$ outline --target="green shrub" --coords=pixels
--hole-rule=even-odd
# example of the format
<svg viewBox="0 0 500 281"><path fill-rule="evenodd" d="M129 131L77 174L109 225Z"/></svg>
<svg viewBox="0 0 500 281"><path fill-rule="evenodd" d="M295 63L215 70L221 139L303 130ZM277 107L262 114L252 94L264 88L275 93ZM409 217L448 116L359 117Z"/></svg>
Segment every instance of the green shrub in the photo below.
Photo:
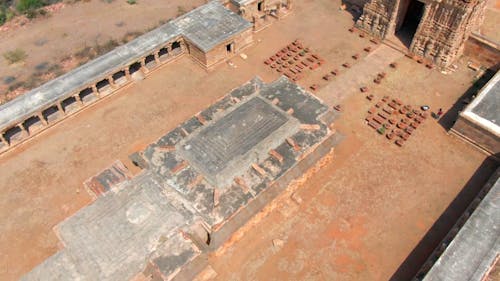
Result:
<svg viewBox="0 0 500 281"><path fill-rule="evenodd" d="M0 26L4 24L7 20L7 12L5 7L0 7Z"/></svg>
<svg viewBox="0 0 500 281"><path fill-rule="evenodd" d="M127 3L131 5L137 4L137 1L135 0L127 0Z"/></svg>
<svg viewBox="0 0 500 281"><path fill-rule="evenodd" d="M33 13L33 10L35 10L44 6L46 4L41 0L19 0L19 2L17 4L16 9L21 13L25 13L29 12Z"/></svg>
<svg viewBox="0 0 500 281"><path fill-rule="evenodd" d="M26 52L24 50L20 49L15 49L17 50L9 51L3 54L3 57L7 60L8 64L12 64L20 62L25 60L27 56Z"/></svg>

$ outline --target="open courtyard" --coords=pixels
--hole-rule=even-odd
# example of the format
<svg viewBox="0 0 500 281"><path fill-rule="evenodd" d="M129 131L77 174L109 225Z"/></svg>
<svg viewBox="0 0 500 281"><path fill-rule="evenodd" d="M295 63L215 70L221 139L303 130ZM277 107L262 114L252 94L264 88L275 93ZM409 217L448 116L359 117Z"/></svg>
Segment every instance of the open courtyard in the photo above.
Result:
<svg viewBox="0 0 500 281"><path fill-rule="evenodd" d="M456 62L454 71L445 74L406 57L399 50L348 30L355 24L352 12L340 9L341 0L294 1L294 11L253 36L254 43L242 51L246 56L236 56L208 72L186 54L154 70L145 77L130 84L0 155L0 280L18 279L64 247L52 228L95 200L82 184L118 159L134 174L142 172L128 157L133 153L145 150L148 145L241 85L258 76L268 84L283 75L263 62L297 39L324 61L316 69L307 72L296 83L340 114L332 128L344 137L322 164L308 172L248 222L220 247L205 257L215 275L205 270L197 280L410 280L451 228L499 164L447 132L456 113L455 109L473 86L477 72L467 67L469 58L463 57ZM365 123L367 113L384 95L416 107L427 105L435 112L441 107L445 113L440 121L428 117L402 146L397 146ZM278 128L287 122L287 116L264 107L263 114L275 114ZM186 151L185 157L196 162L201 156ZM380 83L373 82L380 72L385 76ZM194 140L190 144L203 147L203 141ZM203 136L215 143L213 135ZM212 167L207 174L220 171ZM297 123L287 129L296 131ZM58 20L58 14L48 20ZM215 177L209 181L220 183ZM368 92L359 91L366 86Z"/></svg>

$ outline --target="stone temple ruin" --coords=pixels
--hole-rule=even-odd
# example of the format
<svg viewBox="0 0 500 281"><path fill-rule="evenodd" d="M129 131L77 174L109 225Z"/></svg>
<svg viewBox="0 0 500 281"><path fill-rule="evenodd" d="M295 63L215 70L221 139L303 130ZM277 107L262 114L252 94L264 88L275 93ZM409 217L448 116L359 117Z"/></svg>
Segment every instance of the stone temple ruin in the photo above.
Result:
<svg viewBox="0 0 500 281"><path fill-rule="evenodd" d="M387 39L397 34L406 44L410 53L429 60L438 65L444 67L448 66L463 53L464 45L473 30L483 22L486 5L486 0L446 0L442 1L426 0L371 0L363 7L363 13L356 24L359 28L383 39Z"/></svg>
<svg viewBox="0 0 500 281"><path fill-rule="evenodd" d="M253 43L253 29L266 25L288 13L292 7L290 0L282 1L220 1L214 0L151 31L122 46L75 69L31 91L12 101L0 106L0 153L8 150L73 114L135 81L142 79L160 66L165 65L187 54L204 69L209 70L231 58Z"/></svg>
<svg viewBox="0 0 500 281"><path fill-rule="evenodd" d="M101 182L114 182L110 189L100 189L95 201L58 225L56 229L64 248L27 274L22 280L128 280L139 274L150 276L155 280L169 280L180 274L195 274L194 264L204 267L206 262L203 257L206 253L219 247L233 233L285 189L292 180L298 177L329 152L342 140L342 136L330 128L338 113L286 78L282 77L266 85L258 77L234 90L214 104L186 121L131 158L145 170L137 176L115 184L115 177L105 171L100 176Z"/></svg>
<svg viewBox="0 0 500 281"><path fill-rule="evenodd" d="M189 280L208 265L207 255L221 246L237 230L323 157L329 154L344 137L333 129L333 123L340 111L333 109L284 76L267 84L257 77L235 89L207 108L165 134L143 150L130 155L129 159L143 170L134 177L120 161L84 183L95 200L54 228L61 242L61 249L25 275L22 280L140 280L140 275L156 280ZM286 16L292 9L292 0L223 0L210 2L141 36L134 40L0 107L0 153L9 149L136 80L142 79L157 68L186 54L207 71L229 59L253 43L253 33ZM356 24L359 28L385 39L397 34L407 42L409 52L446 68L462 53L464 44L472 30L482 22L485 0L446 0L442 2L431 0L369 0ZM491 154L499 153L498 105L498 82L500 78L498 73L475 101L460 116L452 132L472 142ZM478 209L474 223L487 222L488 216L482 216L483 210L496 219L500 169L496 174L493 192ZM421 271L430 272L428 280L441 280L439 263L433 269L434 259ZM484 227L493 230L475 240L490 242L495 238L497 221ZM492 244L482 243L481 247L465 244L466 249L473 247L487 253ZM458 238L472 236L469 224ZM442 259L453 265L455 257L452 253Z"/></svg>

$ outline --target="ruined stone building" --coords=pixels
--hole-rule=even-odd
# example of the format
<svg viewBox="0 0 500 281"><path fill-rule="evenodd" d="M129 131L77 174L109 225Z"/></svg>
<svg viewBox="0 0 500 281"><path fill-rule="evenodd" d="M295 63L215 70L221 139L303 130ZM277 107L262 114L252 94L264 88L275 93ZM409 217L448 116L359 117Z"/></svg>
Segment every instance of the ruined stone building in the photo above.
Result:
<svg viewBox="0 0 500 281"><path fill-rule="evenodd" d="M483 20L486 6L486 0L446 0L442 1L434 0L371 0L364 5L363 12L356 25L360 28L382 39L389 39L394 36L399 37L406 46L411 54L427 59L440 66L444 67L448 66L463 53L464 45L473 30L479 27Z"/></svg>
<svg viewBox="0 0 500 281"><path fill-rule="evenodd" d="M20 279L24 281L47 280L128 280L142 275L154 280L189 280L208 264L207 254L219 248L231 235L280 194L296 179L326 155L345 138L330 127L340 114L284 76L268 84L257 77L232 91L205 109L165 134L140 152L134 153L129 157L144 170L135 177L123 177L127 173L123 165L114 165L92 178L87 187L95 196L96 200L56 226L55 230L64 247Z"/></svg>
<svg viewBox="0 0 500 281"><path fill-rule="evenodd" d="M489 155L498 155L500 152L500 111L498 107L500 103L500 72L496 72L498 73L483 87L472 101L459 115L455 123L450 132L455 135L472 144L484 152Z"/></svg>
<svg viewBox="0 0 500 281"><path fill-rule="evenodd" d="M0 106L0 153L7 150L69 116L124 87L133 81L142 79L155 69L179 58L183 55L187 55L205 69L209 70L237 54L242 50L253 43L253 35L252 24L239 15L223 6L219 1L212 1L149 32L122 46L30 91L18 98Z"/></svg>
<svg viewBox="0 0 500 281"><path fill-rule="evenodd" d="M292 7L292 0L227 0L229 1L224 1L227 7L239 14L248 21L252 23L254 27L254 30L259 30L269 25L272 21L272 19L280 19L285 16L291 11Z"/></svg>
<svg viewBox="0 0 500 281"><path fill-rule="evenodd" d="M231 58L253 43L253 32L260 29L287 14L292 7L291 0L213 0L151 31L120 47L38 87L18 98L0 106L0 153L4 152L106 96L116 92L133 81L142 79L155 69L187 55L205 69L210 70Z"/></svg>

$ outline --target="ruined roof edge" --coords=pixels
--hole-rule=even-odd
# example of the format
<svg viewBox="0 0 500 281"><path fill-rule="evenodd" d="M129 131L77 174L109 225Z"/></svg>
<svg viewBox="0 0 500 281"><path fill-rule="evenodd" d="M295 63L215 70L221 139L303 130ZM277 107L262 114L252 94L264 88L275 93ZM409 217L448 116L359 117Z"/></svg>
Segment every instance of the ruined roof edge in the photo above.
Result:
<svg viewBox="0 0 500 281"><path fill-rule="evenodd" d="M479 94L465 109L460 115L473 122L483 127L487 130L494 134L498 137L500 137L500 127L493 122L473 112L474 108L480 103L481 103L486 96L490 94L495 94L493 89L496 84L500 83L500 71L498 71L492 79L480 90Z"/></svg>

